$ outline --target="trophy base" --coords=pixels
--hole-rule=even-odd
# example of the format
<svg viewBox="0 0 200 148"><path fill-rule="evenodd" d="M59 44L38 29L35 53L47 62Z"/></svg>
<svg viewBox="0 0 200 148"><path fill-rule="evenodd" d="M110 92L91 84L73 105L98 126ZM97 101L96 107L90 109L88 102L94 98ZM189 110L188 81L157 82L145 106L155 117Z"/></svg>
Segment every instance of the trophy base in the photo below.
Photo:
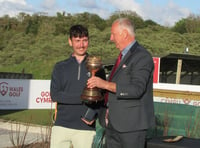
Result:
<svg viewBox="0 0 200 148"><path fill-rule="evenodd" d="M100 92L100 89L96 88L85 88L81 96L82 101L86 102L87 103L97 102L103 100L103 97Z"/></svg>

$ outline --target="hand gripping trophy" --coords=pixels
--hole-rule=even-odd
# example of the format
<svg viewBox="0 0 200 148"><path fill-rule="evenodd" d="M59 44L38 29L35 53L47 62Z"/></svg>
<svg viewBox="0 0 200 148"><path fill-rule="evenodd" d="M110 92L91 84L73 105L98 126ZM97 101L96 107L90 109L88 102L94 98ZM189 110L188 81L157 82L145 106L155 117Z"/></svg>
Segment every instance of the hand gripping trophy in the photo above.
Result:
<svg viewBox="0 0 200 148"><path fill-rule="evenodd" d="M101 93L101 89L97 88L98 87L93 88L89 88L86 86L83 91L83 92L81 96L81 98L84 102L89 103L101 101L103 98L102 94ZM95 76L96 72L102 67L102 63L100 58L95 56L90 56L87 58L86 65L86 66L88 70L89 71L91 76Z"/></svg>

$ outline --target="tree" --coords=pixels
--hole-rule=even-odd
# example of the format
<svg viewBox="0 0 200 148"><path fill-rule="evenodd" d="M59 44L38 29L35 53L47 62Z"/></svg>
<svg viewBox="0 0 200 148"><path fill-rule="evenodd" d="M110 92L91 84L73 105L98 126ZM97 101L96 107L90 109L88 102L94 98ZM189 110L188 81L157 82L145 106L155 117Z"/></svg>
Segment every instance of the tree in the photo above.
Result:
<svg viewBox="0 0 200 148"><path fill-rule="evenodd" d="M200 16L196 16L191 14L189 17L182 19L176 23L174 27L172 29L173 31L181 33L181 34L186 33L200 33Z"/></svg>
<svg viewBox="0 0 200 148"><path fill-rule="evenodd" d="M117 11L112 15L110 17L108 21L107 21L109 26L111 26L112 22L117 19L119 18L126 17L130 19L133 23L134 24L136 29L144 28L145 26L145 24L143 20L137 13L133 11L128 10L126 11Z"/></svg>
<svg viewBox="0 0 200 148"><path fill-rule="evenodd" d="M177 32L182 34L187 32L186 27L186 19L180 19L182 20L178 21L172 29L172 31Z"/></svg>
<svg viewBox="0 0 200 148"><path fill-rule="evenodd" d="M151 20L146 20L145 22L144 20L145 27L152 26L154 26L159 25L157 23Z"/></svg>
<svg viewBox="0 0 200 148"><path fill-rule="evenodd" d="M95 25L99 30L103 31L106 27L106 21L98 16L99 15L93 14L91 14L90 21L90 23Z"/></svg>
<svg viewBox="0 0 200 148"><path fill-rule="evenodd" d="M185 24L187 32L190 33L200 33L200 16L190 15L186 20L186 24Z"/></svg>
<svg viewBox="0 0 200 148"><path fill-rule="evenodd" d="M39 16L37 15L35 15L31 17L28 21L28 23L26 29L26 34L33 33L31 34L37 35L40 23L39 20Z"/></svg>

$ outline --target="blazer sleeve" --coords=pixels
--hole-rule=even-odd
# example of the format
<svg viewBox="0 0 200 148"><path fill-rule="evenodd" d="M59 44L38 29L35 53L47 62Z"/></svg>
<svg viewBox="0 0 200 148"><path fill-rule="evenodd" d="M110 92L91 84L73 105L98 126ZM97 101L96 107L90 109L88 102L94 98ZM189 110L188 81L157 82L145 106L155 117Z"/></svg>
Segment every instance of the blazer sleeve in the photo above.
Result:
<svg viewBox="0 0 200 148"><path fill-rule="evenodd" d="M130 60L126 63L123 64L127 66L125 67L122 66L120 71L119 73L119 77L118 77L116 82L117 86L116 85L117 93L116 94L118 99L140 99L143 94L145 93L148 86L148 83L151 83L151 80L153 76L153 72L154 66L153 60L150 54L149 53L142 50L143 51L141 51L130 56Z"/></svg>

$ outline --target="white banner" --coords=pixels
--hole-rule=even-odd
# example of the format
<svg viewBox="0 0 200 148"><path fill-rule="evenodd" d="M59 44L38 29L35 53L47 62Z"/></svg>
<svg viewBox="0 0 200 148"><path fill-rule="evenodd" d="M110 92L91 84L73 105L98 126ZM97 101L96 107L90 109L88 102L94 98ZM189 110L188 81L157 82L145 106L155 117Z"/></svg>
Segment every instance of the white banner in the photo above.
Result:
<svg viewBox="0 0 200 148"><path fill-rule="evenodd" d="M168 103L173 104L182 104L187 105L196 106L200 107L200 100L196 100L184 99L179 99L164 97L155 97L154 95L154 102L165 103L166 103L170 104Z"/></svg>
<svg viewBox="0 0 200 148"><path fill-rule="evenodd" d="M0 79L0 109L47 109L54 108L56 103L52 103L50 95L50 80L33 80L15 79Z"/></svg>
<svg viewBox="0 0 200 148"><path fill-rule="evenodd" d="M157 97L154 93L154 102L166 103L175 104L181 104L195 106L200 106L200 85L194 85L176 84L162 83L158 83L153 85L154 86L154 90L157 89L159 89L161 93L161 90L165 90L164 95L159 96L159 94ZM168 90L170 91L167 91Z"/></svg>
<svg viewBox="0 0 200 148"><path fill-rule="evenodd" d="M5 109L3 110L12 109L48 109L55 108L55 103L52 103L50 95L50 80L35 80L15 79L0 79L0 109ZM200 92L200 87L198 84L197 86L191 85L170 84L162 83L154 83L154 88L156 89L184 91L188 91L188 96L192 92ZM159 97L155 97L154 95L154 101L157 102L167 103L180 104L185 104L195 106L200 106L200 99L192 99L188 100L188 99L179 98Z"/></svg>

